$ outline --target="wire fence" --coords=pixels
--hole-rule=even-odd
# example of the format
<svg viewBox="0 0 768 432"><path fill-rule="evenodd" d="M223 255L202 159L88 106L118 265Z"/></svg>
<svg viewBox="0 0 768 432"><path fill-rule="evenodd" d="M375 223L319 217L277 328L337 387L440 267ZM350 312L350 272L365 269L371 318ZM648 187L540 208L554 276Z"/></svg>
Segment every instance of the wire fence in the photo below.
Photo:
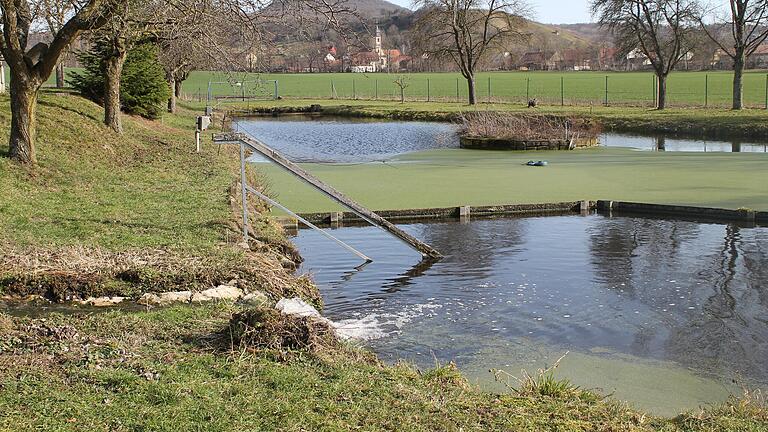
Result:
<svg viewBox="0 0 768 432"><path fill-rule="evenodd" d="M302 74L262 75L261 79L267 84L262 88L256 85L251 88L224 86L214 88L213 97L234 100L287 98L300 99L375 100L440 103L466 103L468 99L467 81L455 74L400 74ZM533 72L524 74L511 72L480 74L476 80L476 96L479 103L527 104L529 100L536 99L538 104L548 106L585 106L594 105L656 107L658 95L658 84L655 75L648 73L563 73ZM727 73L672 73L667 82L667 107L683 107L726 108L732 104L732 75ZM744 75L744 105L753 108L768 108L768 72L751 72ZM207 85L198 86L197 90L185 92L188 98L206 99ZM403 84L402 89L396 82Z"/></svg>

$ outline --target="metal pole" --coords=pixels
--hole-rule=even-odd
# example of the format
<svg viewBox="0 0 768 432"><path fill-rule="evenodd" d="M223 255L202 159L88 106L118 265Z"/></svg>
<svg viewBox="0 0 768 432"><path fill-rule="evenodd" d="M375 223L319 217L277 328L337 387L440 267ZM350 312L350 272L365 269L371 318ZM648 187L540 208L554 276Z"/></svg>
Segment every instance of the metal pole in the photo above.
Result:
<svg viewBox="0 0 768 432"><path fill-rule="evenodd" d="M309 227L317 231L324 236L332 240L368 263L373 261L373 260L337 238L298 215L279 203L273 200L249 186L247 186L248 193L249 192L256 195L271 205L279 208Z"/></svg>
<svg viewBox="0 0 768 432"><path fill-rule="evenodd" d="M274 87L275 91L274 94L274 98L275 100L279 99L279 87L278 80L275 80L274 83Z"/></svg>
<svg viewBox="0 0 768 432"><path fill-rule="evenodd" d="M240 143L240 154L241 176L241 187L243 227L243 240L246 244L248 241L248 212L247 195L246 170L245 143Z"/></svg>
<svg viewBox="0 0 768 432"><path fill-rule="evenodd" d="M196 148L196 152L199 153L200 153L201 149L201 131L198 129L196 129L195 134Z"/></svg>
<svg viewBox="0 0 768 432"><path fill-rule="evenodd" d="M708 106L708 75L709 74L705 75L705 108L709 107Z"/></svg>
<svg viewBox="0 0 768 432"><path fill-rule="evenodd" d="M561 76L561 106L564 106L564 77Z"/></svg>
<svg viewBox="0 0 768 432"><path fill-rule="evenodd" d="M460 81L458 77L456 80L456 98L457 102L460 102Z"/></svg>
<svg viewBox="0 0 768 432"><path fill-rule="evenodd" d="M526 102L530 101L530 77L526 77Z"/></svg>
<svg viewBox="0 0 768 432"><path fill-rule="evenodd" d="M605 96L604 105L607 106L608 106L608 82L609 78L607 75L605 78Z"/></svg>

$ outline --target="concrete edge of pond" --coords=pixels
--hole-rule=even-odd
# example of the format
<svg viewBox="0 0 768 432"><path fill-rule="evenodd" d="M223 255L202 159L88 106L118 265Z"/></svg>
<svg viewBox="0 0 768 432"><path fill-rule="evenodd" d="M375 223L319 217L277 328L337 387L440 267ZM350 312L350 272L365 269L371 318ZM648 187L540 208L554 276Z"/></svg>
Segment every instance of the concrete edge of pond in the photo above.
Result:
<svg viewBox="0 0 768 432"><path fill-rule="evenodd" d="M468 206L394 210L384 210L375 212L388 220L403 222L412 221L451 219L474 217L488 217L508 215L538 215L570 213L590 210L594 208L594 202L588 201L571 201L569 202L534 204L525 204L482 206ZM315 224L333 225L342 223L347 224L364 223L362 219L352 212L319 212L314 213L301 214L302 217ZM289 218L283 225L288 227L296 226L296 221Z"/></svg>
<svg viewBox="0 0 768 432"><path fill-rule="evenodd" d="M730 209L673 205L654 204L603 200L599 200L596 204L597 211L626 213L656 216L674 216L692 218L713 221L726 221L741 222L749 224L764 224L768 223L768 212L762 212L744 208L734 210Z"/></svg>
<svg viewBox="0 0 768 432"><path fill-rule="evenodd" d="M508 216L540 216L585 213L595 210L604 214L634 214L649 217L659 217L698 221L723 222L737 222L748 226L768 226L768 212L745 209L729 209L629 202L605 200L580 200L554 203L496 205L390 210L381 210L376 213L387 219L398 222L411 222L476 218L488 218ZM317 212L300 214L300 216L317 225L335 227L343 225L350 226L365 224L365 222L355 214L350 212ZM278 221L285 229L296 230L300 225L296 219L288 217L279 217Z"/></svg>

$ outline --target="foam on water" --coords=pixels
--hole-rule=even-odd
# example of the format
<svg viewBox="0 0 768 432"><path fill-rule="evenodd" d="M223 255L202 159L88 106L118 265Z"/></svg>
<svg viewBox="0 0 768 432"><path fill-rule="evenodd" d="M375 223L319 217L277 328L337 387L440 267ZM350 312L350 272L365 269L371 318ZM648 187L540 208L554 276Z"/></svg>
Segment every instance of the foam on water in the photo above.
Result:
<svg viewBox="0 0 768 432"><path fill-rule="evenodd" d="M435 309L441 309L442 305L428 303L409 306L398 312L394 313L390 312L374 313L357 318L351 318L333 322L333 326L339 336L345 339L351 339L365 341L369 341L394 335L401 331L404 326L413 320L420 317L429 317Z"/></svg>

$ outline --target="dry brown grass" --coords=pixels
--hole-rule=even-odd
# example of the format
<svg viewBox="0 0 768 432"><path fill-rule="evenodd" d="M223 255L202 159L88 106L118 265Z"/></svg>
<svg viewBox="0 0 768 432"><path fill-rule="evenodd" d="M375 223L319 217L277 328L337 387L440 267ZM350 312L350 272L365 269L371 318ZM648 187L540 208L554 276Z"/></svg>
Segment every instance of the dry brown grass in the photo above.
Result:
<svg viewBox="0 0 768 432"><path fill-rule="evenodd" d="M320 303L319 295L308 279L295 277L284 266L285 257L277 250L266 246L257 252L236 251L233 246L223 245L217 254L196 255L161 249L147 249L137 248L118 252L96 247L73 246L45 248L14 248L8 245L0 258L0 286L5 294L23 296L34 294L43 296L54 301L63 301L105 295L137 296L146 291L202 290L234 280L240 288L247 290L261 290L278 297L299 296L316 304Z"/></svg>
<svg viewBox="0 0 768 432"><path fill-rule="evenodd" d="M231 319L228 329L234 345L244 349L267 350L279 353L281 357L285 358L289 357L291 351L301 350L312 353L317 353L338 347L340 343L328 322L312 317L304 317L292 315L286 315L272 308L256 308L237 313Z"/></svg>
<svg viewBox="0 0 768 432"><path fill-rule="evenodd" d="M597 138L601 131L600 126L595 122L588 119L573 117L564 117L549 115L535 115L519 114L491 111L478 111L470 113L461 114L459 122L460 133L465 136L510 139L521 141L560 140L570 139L571 136L576 135L583 139ZM566 138L566 122L568 126L568 138Z"/></svg>

